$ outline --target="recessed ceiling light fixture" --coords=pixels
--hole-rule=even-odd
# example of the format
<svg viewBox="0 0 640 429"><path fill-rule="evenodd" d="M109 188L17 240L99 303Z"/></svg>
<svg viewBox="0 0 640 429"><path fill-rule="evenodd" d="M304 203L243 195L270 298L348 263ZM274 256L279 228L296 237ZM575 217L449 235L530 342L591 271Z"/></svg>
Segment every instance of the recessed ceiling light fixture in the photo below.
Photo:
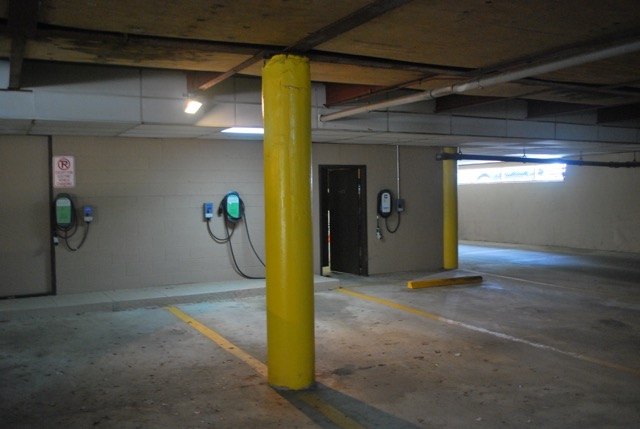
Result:
<svg viewBox="0 0 640 429"><path fill-rule="evenodd" d="M264 129L259 127L232 127L223 130L220 132L226 133L247 134L264 134Z"/></svg>
<svg viewBox="0 0 640 429"><path fill-rule="evenodd" d="M184 112L188 114L193 114L197 113L200 108L202 107L203 103L197 99L193 97L189 97L186 102Z"/></svg>

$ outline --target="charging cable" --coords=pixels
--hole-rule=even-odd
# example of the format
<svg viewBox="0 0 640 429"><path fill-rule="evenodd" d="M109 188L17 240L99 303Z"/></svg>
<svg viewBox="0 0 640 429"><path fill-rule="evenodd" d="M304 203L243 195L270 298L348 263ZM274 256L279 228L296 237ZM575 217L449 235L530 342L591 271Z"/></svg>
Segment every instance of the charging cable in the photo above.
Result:
<svg viewBox="0 0 640 429"><path fill-rule="evenodd" d="M235 231L235 227L240 220L244 220L245 228L250 246L254 254L263 266L266 264L258 254L252 242L249 231L247 219L244 210L244 203L235 192L226 195L221 202L218 208L218 216L222 217L225 235L224 237L219 237L214 234L211 228L210 221L213 217L213 212L211 203L204 203L205 219L209 235L213 241L219 244L228 244L234 270L242 277L248 279L266 279L262 277L251 276L243 272L237 261L233 247L232 241L232 237ZM226 209L228 196L235 196L239 205L239 217L231 216Z"/></svg>
<svg viewBox="0 0 640 429"><path fill-rule="evenodd" d="M88 236L90 223L93 221L93 211L91 206L84 206L83 211L84 215L83 219L86 226L84 229L81 240L78 245L74 247L69 240L78 232L78 221L75 207L72 199L69 197L70 205L70 221L68 225L63 226L56 223L53 239L54 245L58 245L60 237L62 239L66 248L70 251L74 252L79 250L84 244Z"/></svg>

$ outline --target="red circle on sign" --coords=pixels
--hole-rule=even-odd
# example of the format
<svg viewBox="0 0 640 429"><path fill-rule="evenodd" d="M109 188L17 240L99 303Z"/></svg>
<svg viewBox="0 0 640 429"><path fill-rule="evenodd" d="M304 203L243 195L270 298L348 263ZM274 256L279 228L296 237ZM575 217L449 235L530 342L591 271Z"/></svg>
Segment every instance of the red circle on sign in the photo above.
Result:
<svg viewBox="0 0 640 429"><path fill-rule="evenodd" d="M71 164L70 160L66 158L60 158L62 159L58 160L58 168L61 170L67 170L70 168Z"/></svg>

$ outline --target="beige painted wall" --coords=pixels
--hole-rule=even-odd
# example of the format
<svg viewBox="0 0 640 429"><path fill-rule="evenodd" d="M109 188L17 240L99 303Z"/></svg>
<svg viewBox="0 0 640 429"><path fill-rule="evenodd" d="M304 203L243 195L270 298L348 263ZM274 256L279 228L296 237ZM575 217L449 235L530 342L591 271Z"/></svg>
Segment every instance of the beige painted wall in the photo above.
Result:
<svg viewBox="0 0 640 429"><path fill-rule="evenodd" d="M259 254L264 257L263 155L261 142L93 137L53 137L53 155L71 155L75 157L76 187L71 189L54 189L54 193L70 193L79 212L84 204L93 205L95 218L83 248L73 253L61 245L55 248L57 289L59 294L223 281L240 278L232 268L228 247L214 243L208 235L202 213L202 203L213 202L216 207L226 192L236 189L244 200L251 239ZM313 144L313 159L314 273L321 273L319 253L318 165L357 164L367 166L367 195L370 274L398 271L437 269L441 268L441 170L433 149L400 147L401 192L407 203L401 226L396 234L386 233L383 241L375 240L376 196L385 187L396 191L396 146L333 145ZM11 155L13 170L24 173L24 180L3 178L3 199L1 219L4 226L1 244L3 282L0 286L0 296L14 294L25 283L21 280L9 288L8 276L25 279L35 285L37 291L48 292L50 284L49 245L50 241L48 192L49 182L46 138L3 137L0 141ZM242 222L234 233L233 246L237 260L244 272L253 276L262 276L265 270L251 251ZM211 224L215 235L223 236L222 221L216 216ZM33 281L34 267L42 265L39 277ZM81 232L70 240L75 247L81 238Z"/></svg>
<svg viewBox="0 0 640 429"><path fill-rule="evenodd" d="M87 137L53 137L53 155L75 155L78 186L71 190L78 208L87 203L95 207L95 219L84 247L74 254L59 246L55 249L58 293L65 293L221 281L240 278L232 268L227 247L211 242L202 219L202 202L211 201L216 206L227 191L238 190L246 204L249 229L258 252L264 256L263 159L261 142ZM569 166L564 183L460 186L460 239L566 246L632 252L640 252L640 170ZM440 269L442 262L441 164L435 160L435 149L400 146L401 193L407 202L400 229L396 234L385 233L384 241L375 239L376 192L384 188L396 190L396 146L375 146L314 144L312 153L314 236L314 272L320 273L318 234L319 230L318 165L366 165L369 274L403 271ZM36 293L49 291L48 163L45 137L2 137L4 172L22 172L22 179L3 175L0 246L2 277L0 297L23 292ZM248 275L263 275L263 268L251 252L243 225L234 234L234 248L239 264ZM222 222L216 217L212 223L215 234L223 235ZM8 282L10 277L30 284L28 288Z"/></svg>
<svg viewBox="0 0 640 429"><path fill-rule="evenodd" d="M202 213L202 204L209 200L216 207L226 192L234 190L239 192L244 201L251 238L259 253L264 256L263 174L262 147L260 142L236 141L175 140L123 138L54 137L54 155L75 155L78 186L70 191L76 198L76 205L92 204L96 213L86 244L80 251L71 253L59 246L56 250L58 289L59 293L133 288L220 281L240 278L232 268L227 246L214 243L208 235ZM244 225L240 225L233 237L234 250L239 264L245 273L256 276L263 275L265 271L248 246ZM216 216L211 225L215 235L223 236L222 220Z"/></svg>
<svg viewBox="0 0 640 429"><path fill-rule="evenodd" d="M441 164L435 160L436 148L399 147L401 196L406 200L406 210L402 216L401 226L394 235L383 230L384 240L376 240L376 213L377 195L380 190L387 188L392 190L396 199L396 146L380 146L313 144L313 170L315 177L313 182L314 246L314 262L315 272L319 273L319 193L317 176L319 165L365 165L367 177L367 222L369 269L369 275L392 272L420 270L436 270L442 268L442 194L441 183L442 173ZM390 225L396 225L394 216Z"/></svg>
<svg viewBox="0 0 640 429"><path fill-rule="evenodd" d="M72 191L78 207L88 203L94 206L95 218L85 245L80 251L71 253L61 247L56 248L58 292L63 293L222 281L240 278L232 268L227 246L212 243L202 219L202 202L212 201L216 207L226 191L237 190L245 202L251 238L259 254L264 257L263 155L261 142L85 137L54 137L53 155L75 155L78 185ZM383 241L375 241L375 213L377 192L383 188L396 189L395 146L329 145L313 144L313 174L317 176L318 164L361 164L367 166L369 249L369 273L441 268L441 213L440 164L435 162L435 149L400 148L402 196L408 201L399 231L394 235L386 234ZM262 276L265 271L251 251L242 223L234 234L233 244L238 263L247 275ZM318 181L314 179L314 272L320 274L318 234ZM212 224L216 235L223 235L221 220L216 217Z"/></svg>
<svg viewBox="0 0 640 429"><path fill-rule="evenodd" d="M1 136L0 141L0 297L50 293L52 289L51 278L51 240L49 218L49 163L47 137L9 137Z"/></svg>
<svg viewBox="0 0 640 429"><path fill-rule="evenodd" d="M640 249L640 169L568 166L564 182L548 183L459 185L459 205L460 239L523 244L548 245L638 253ZM588 160L621 161L631 161L632 155L625 156L592 158Z"/></svg>

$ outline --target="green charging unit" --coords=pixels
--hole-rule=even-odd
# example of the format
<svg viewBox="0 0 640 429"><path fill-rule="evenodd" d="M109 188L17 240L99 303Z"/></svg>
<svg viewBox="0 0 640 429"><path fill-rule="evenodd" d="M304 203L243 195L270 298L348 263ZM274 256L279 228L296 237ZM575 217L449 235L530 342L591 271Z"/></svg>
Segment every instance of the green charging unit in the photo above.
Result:
<svg viewBox="0 0 640 429"><path fill-rule="evenodd" d="M226 209L227 217L236 221L240 219L242 215L241 212L241 207L240 198L238 194L234 192L232 192L227 195L226 200Z"/></svg>
<svg viewBox="0 0 640 429"><path fill-rule="evenodd" d="M57 226L61 228L65 228L69 227L72 223L72 207L73 207L71 199L68 194L59 194L55 200L55 208L56 222Z"/></svg>

